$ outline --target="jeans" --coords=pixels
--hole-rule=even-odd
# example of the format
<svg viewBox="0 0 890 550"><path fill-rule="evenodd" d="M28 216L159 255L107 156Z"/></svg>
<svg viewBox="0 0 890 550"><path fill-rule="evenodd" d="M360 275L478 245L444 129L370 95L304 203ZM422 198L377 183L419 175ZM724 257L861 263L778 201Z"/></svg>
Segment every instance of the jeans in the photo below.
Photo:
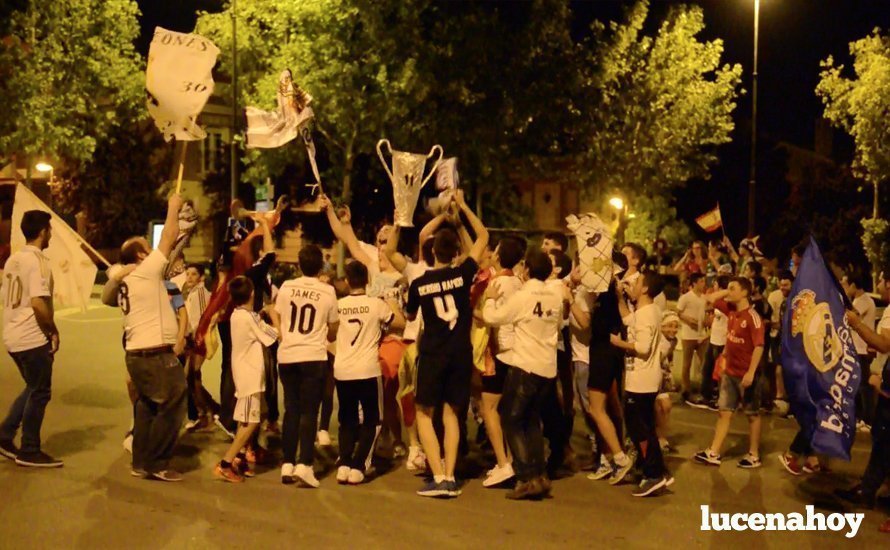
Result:
<svg viewBox="0 0 890 550"><path fill-rule="evenodd" d="M541 405L539 410L543 432L543 437L548 440L550 453L547 459L547 468L552 472L560 467L564 462L566 454L566 449L570 440L572 428L572 418L566 416L564 409L560 401L557 384L561 382L558 377L542 390Z"/></svg>
<svg viewBox="0 0 890 550"><path fill-rule="evenodd" d="M267 407L267 419L269 423L277 422L280 416L278 400L278 392L279 382L277 358L277 352L278 344L276 341L271 347L263 347L264 357L265 379L265 400Z"/></svg>
<svg viewBox="0 0 890 550"><path fill-rule="evenodd" d="M725 347L711 343L707 349L704 362L702 368L702 377L701 394L704 399L709 402L716 399L715 390L715 382L713 379L713 372L717 358L721 355Z"/></svg>
<svg viewBox="0 0 890 550"><path fill-rule="evenodd" d="M237 429L237 425L233 419L233 414L236 401L235 392L235 386L232 371L232 353L231 326L229 321L222 321L217 324L221 345L221 353L220 398L220 410L219 415L220 423L224 425L228 430L234 433Z"/></svg>
<svg viewBox="0 0 890 550"><path fill-rule="evenodd" d="M525 371L519 368L511 367L508 372L503 393L498 408L505 437L513 457L513 466L517 478L522 481L529 481L545 473L545 464L541 412L549 393L555 401L555 379L545 378Z"/></svg>
<svg viewBox="0 0 890 550"><path fill-rule="evenodd" d="M134 469L142 469L150 473L155 473L166 470L183 421L186 415L187 385L183 368L172 352L160 352L147 356L143 356L130 353L126 353L126 366L139 396L134 407L133 452L132 465Z"/></svg>
<svg viewBox="0 0 890 550"><path fill-rule="evenodd" d="M333 415L335 382L333 371L333 366L334 360L333 355L328 354L328 365L326 370L321 403L319 426L319 430L329 431L330 427L330 422Z"/></svg>
<svg viewBox="0 0 890 550"><path fill-rule="evenodd" d="M381 426L380 400L381 396L381 377L367 379L336 381L336 387L339 404L338 418L339 424L339 465L346 466L364 472L370 467L373 447L380 432ZM359 423L359 406L363 417Z"/></svg>
<svg viewBox="0 0 890 550"><path fill-rule="evenodd" d="M590 408L588 388L589 368L589 364L581 361L575 361L573 365L574 367L574 377L575 391L578 397L579 405L582 411L582 415L585 421L591 440L595 441L594 437L597 431L597 427L593 418L590 414Z"/></svg>
<svg viewBox="0 0 890 550"><path fill-rule="evenodd" d="M25 388L13 402L6 418L0 425L0 440L13 440L20 425L22 429L21 450L22 455L37 453L41 450L40 431L47 405L51 398L51 387L53 356L50 352L50 344L23 351L10 353L26 384Z"/></svg>
<svg viewBox="0 0 890 550"><path fill-rule="evenodd" d="M300 464L312 466L314 459L314 445L317 431L319 410L328 362L319 361L285 364L279 364L279 374L284 393L285 408L282 432L283 463ZM300 455L297 462L297 448L299 444Z"/></svg>
<svg viewBox="0 0 890 550"><path fill-rule="evenodd" d="M879 396L871 430L872 448L867 467L862 479L862 491L867 494L874 495L890 474L890 398Z"/></svg>
<svg viewBox="0 0 890 550"><path fill-rule="evenodd" d="M658 392L648 393L640 393L626 392L625 415L628 433L638 452L638 460L641 465L645 478L656 479L663 477L667 472L656 432L655 411L655 400Z"/></svg>
<svg viewBox="0 0 890 550"><path fill-rule="evenodd" d="M793 440L789 449L792 453L805 458L813 455L814 453L810 442L803 429L800 429Z"/></svg>

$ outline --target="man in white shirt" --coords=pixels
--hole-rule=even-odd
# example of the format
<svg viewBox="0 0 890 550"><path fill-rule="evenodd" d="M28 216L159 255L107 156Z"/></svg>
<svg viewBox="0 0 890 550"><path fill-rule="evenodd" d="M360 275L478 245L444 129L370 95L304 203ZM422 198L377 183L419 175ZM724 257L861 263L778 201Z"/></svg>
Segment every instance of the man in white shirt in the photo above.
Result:
<svg viewBox="0 0 890 550"><path fill-rule="evenodd" d="M657 435L655 416L655 401L663 378L658 343L660 338L661 312L653 300L663 289L663 281L657 273L647 272L637 278L628 296L638 305L632 314L622 300L618 302L624 321L634 336L626 341L616 334L611 336L611 343L633 357L632 363L627 363L625 382L625 416L628 432L637 450L642 467L644 478L632 495L640 497L656 495L674 479L667 472Z"/></svg>
<svg viewBox="0 0 890 550"><path fill-rule="evenodd" d="M853 310L857 313L863 325L869 329L874 330L876 319L876 306L874 300L866 291L866 277L862 272L847 273L842 279L841 284L847 296L852 303ZM870 430L872 422L872 403L875 399L870 385L863 383L859 387L856 399L856 408L857 428ZM853 342L862 367L865 371L871 363L872 358L869 352L868 345L858 333L853 331Z"/></svg>
<svg viewBox="0 0 890 550"><path fill-rule="evenodd" d="M303 486L316 488L320 485L313 472L314 450L319 410L324 388L327 365L327 342L335 340L338 323L337 300L333 287L320 281L318 277L324 262L321 250L315 244L301 248L298 258L302 276L285 282L279 290L271 315L273 324L281 336L278 351L279 375L284 392L285 412L282 433L283 464L281 470L282 483L289 484L299 480ZM297 460L298 442L300 454Z"/></svg>
<svg viewBox="0 0 890 550"><path fill-rule="evenodd" d="M124 314L125 332L126 366L138 396L134 409L135 413L132 449L133 453L132 472L134 476L169 481L182 481L182 475L168 466L186 411L186 381L183 369L177 358L184 348L184 340L178 340L179 323L170 302L163 278L168 256L171 252L178 234L178 215L183 199L176 193L169 198L166 220L157 249L153 251L145 237L131 237L121 246L121 263L138 265L120 282L119 303Z"/></svg>
<svg viewBox="0 0 890 550"><path fill-rule="evenodd" d="M683 351L682 386L682 397L684 401L691 400L691 381L690 376L694 357L698 357L699 365L702 365L708 344L707 329L705 322L706 316L707 302L704 296L706 280L704 275L700 273L694 273L689 276L690 290L681 296L677 303L678 312L681 322L679 336Z"/></svg>
<svg viewBox="0 0 890 550"><path fill-rule="evenodd" d="M0 425L0 454L22 466L35 467L59 467L64 464L41 450L40 432L46 407L51 397L51 383L54 354L59 349L59 335L53 319L53 282L49 261L43 252L48 246L51 238L50 213L32 209L23 214L21 228L27 244L6 261L2 284L3 305L3 342L27 385L11 405L8 415ZM21 449L16 448L13 440L20 426L22 430Z"/></svg>
<svg viewBox="0 0 890 550"><path fill-rule="evenodd" d="M508 371L500 407L502 424L513 458L513 468L518 479L516 487L506 495L511 499L536 499L545 497L550 492L550 481L546 474L541 417L541 407L548 392L553 392L557 369L556 348L560 326L564 318L565 308L562 295L547 286L545 282L552 272L553 266L547 254L533 250L525 258L530 280L501 306L496 305L500 290L493 284L486 292L483 319L485 323L494 326L512 325L514 330L512 353L513 366Z"/></svg>
<svg viewBox="0 0 890 550"><path fill-rule="evenodd" d="M711 317L709 343L702 366L702 381L700 394L686 399L686 404L696 408L718 411L716 390L713 378L713 372L717 359L722 353L726 342L728 330L728 317L718 309L714 309ZM712 291L726 290L731 278L727 275L720 275L715 279Z"/></svg>
<svg viewBox="0 0 890 550"><path fill-rule="evenodd" d="M488 471L486 478L483 482L483 487L494 487L514 477L514 472L507 451L498 408L509 368L514 364L513 347L515 337L512 324L506 324L492 330L495 343L494 372L485 372L482 377L482 415L486 431L497 461L495 467ZM494 252L492 259L495 272L489 286L496 287L500 295L496 304L499 308L514 294L522 288L523 284L512 270L522 261L526 244L517 238L508 236L501 239Z"/></svg>
<svg viewBox="0 0 890 550"><path fill-rule="evenodd" d="M345 268L350 294L338 301L339 326L337 338L334 373L339 405L338 417L339 425L339 457L336 481L341 484L358 485L364 481L366 472L370 466L373 448L380 431L381 410L380 405L382 394L381 367L378 357L378 346L387 325L397 329L404 326L404 318L401 314L397 303L392 298L389 302L367 296L368 269L359 261L351 261Z"/></svg>

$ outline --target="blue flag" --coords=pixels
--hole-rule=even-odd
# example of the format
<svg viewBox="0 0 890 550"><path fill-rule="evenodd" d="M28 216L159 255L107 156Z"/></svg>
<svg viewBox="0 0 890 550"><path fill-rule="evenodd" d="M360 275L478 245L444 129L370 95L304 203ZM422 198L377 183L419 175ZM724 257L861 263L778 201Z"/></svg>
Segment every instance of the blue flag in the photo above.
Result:
<svg viewBox="0 0 890 550"><path fill-rule="evenodd" d="M815 452L848 460L855 435L855 399L861 380L860 366L852 338L852 331L845 318L845 295L827 266L815 241L811 238L803 257L787 303L786 313L782 321L782 368L791 409Z"/></svg>

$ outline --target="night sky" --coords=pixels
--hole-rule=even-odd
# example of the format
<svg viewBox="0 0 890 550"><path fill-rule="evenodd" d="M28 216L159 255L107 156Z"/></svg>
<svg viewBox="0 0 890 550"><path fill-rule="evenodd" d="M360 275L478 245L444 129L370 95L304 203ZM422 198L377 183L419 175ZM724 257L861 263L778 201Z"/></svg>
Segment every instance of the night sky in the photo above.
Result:
<svg viewBox="0 0 890 550"><path fill-rule="evenodd" d="M788 142L807 148L813 148L814 129L823 107L814 92L819 76L819 61L830 55L849 65L848 43L865 36L875 27L890 28L890 4L885 0L762 0L760 18L758 121L759 150L766 154L780 142ZM732 143L720 149L720 165L712 169L712 180L705 182L690 182L686 188L677 192L677 205L681 216L689 221L719 200L723 210L728 233L738 240L744 232L750 139L751 87L754 0L692 0L704 9L706 27L703 39L723 38L725 62L742 64L744 69L743 86L749 93L740 98L735 114L736 126ZM221 4L218 0L140 0L142 32L138 45L142 53L146 52L153 28L157 25L185 32L192 31L198 9L212 10ZM625 0L571 1L574 18L571 31L576 38L583 37L592 20L618 19L629 1ZM850 159L850 143L841 132L834 132L835 159L846 164ZM653 31L670 6L681 2L651 1L649 29ZM766 174L758 183L758 194L764 200L783 200L769 195L774 187ZM760 219L759 226L766 227L768 222Z"/></svg>

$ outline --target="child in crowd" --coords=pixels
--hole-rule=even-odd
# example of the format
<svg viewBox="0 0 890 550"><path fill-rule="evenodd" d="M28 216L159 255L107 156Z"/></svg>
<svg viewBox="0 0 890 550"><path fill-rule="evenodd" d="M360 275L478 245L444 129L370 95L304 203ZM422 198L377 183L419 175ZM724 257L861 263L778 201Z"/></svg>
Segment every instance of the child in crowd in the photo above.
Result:
<svg viewBox="0 0 890 550"><path fill-rule="evenodd" d="M664 454L672 450L669 444L667 437L669 430L669 421L672 405L670 393L676 390L672 372L672 368L674 361L674 354L678 341L677 337L680 326L679 316L674 311L665 311L662 317L661 326L661 336L658 344L660 355L662 375L663 376L660 389L656 399L656 422L659 444Z"/></svg>
<svg viewBox="0 0 890 550"><path fill-rule="evenodd" d="M252 477L253 473L248 464L244 450L249 443L261 420L261 406L264 398L265 382L265 369L263 347L272 345L278 337L277 331L259 318L258 314L252 310L254 291L253 283L246 277L240 276L233 279L228 285L231 299L235 308L231 316L232 358L232 371L235 384L235 395L237 399L233 415L234 420L238 422L238 428L233 441L222 459L214 468L215 478L229 482L243 482L245 477Z"/></svg>

